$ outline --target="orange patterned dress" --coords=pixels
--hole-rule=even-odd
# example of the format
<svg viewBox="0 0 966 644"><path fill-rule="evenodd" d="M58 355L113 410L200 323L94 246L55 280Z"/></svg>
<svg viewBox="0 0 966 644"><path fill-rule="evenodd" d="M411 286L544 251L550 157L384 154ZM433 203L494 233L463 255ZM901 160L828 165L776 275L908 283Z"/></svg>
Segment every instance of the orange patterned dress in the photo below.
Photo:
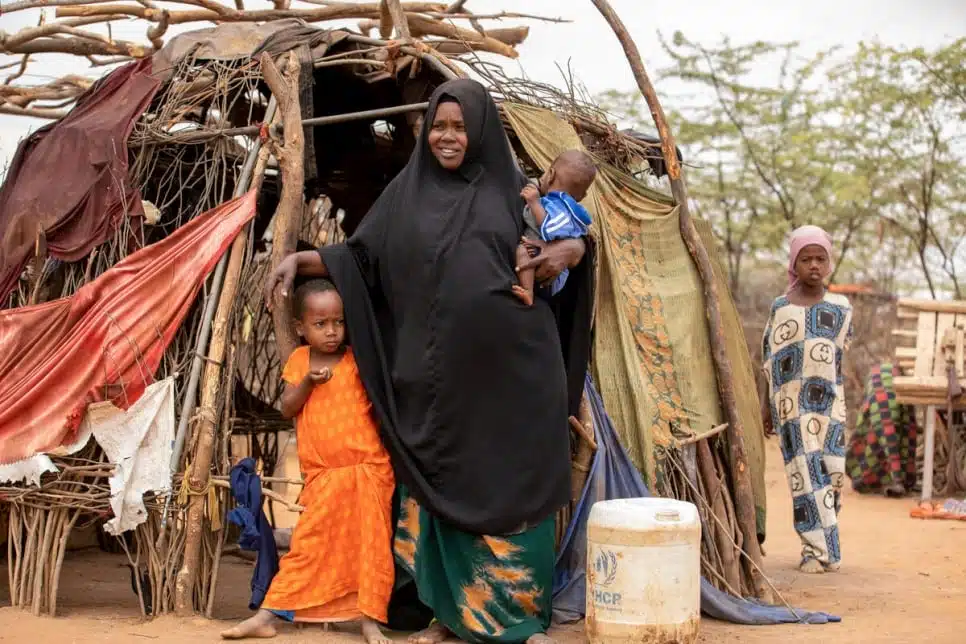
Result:
<svg viewBox="0 0 966 644"><path fill-rule="evenodd" d="M331 380L315 387L296 420L299 463L306 483L298 502L305 507L293 532L290 551L281 560L279 570L261 607L294 621L341 621L357 619L364 615L384 624L394 579L394 566L391 548L391 505L395 482L388 455L379 438L377 425L369 413L371 405L361 382L351 349L332 370ZM299 347L288 360L281 377L288 383L298 385L309 370L309 347Z"/></svg>

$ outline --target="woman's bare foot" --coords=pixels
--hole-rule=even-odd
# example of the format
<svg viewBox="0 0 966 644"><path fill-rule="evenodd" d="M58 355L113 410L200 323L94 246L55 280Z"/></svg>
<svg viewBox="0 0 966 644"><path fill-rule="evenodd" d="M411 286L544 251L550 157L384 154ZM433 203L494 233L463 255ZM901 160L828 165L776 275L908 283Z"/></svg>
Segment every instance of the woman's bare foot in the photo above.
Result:
<svg viewBox="0 0 966 644"><path fill-rule="evenodd" d="M809 574L821 574L825 572L824 566L816 558L808 558L801 563L799 567L799 571Z"/></svg>
<svg viewBox="0 0 966 644"><path fill-rule="evenodd" d="M409 644L439 644L445 641L451 634L449 630L440 623L436 622L427 628L410 635L408 639Z"/></svg>
<svg viewBox="0 0 966 644"><path fill-rule="evenodd" d="M532 290L528 290L519 285L513 285L511 289L514 295L523 302L526 306L532 306L534 294Z"/></svg>
<svg viewBox="0 0 966 644"><path fill-rule="evenodd" d="M834 573L840 571L841 566L841 562L835 562L824 566L825 571Z"/></svg>
<svg viewBox="0 0 966 644"><path fill-rule="evenodd" d="M274 614L267 610L259 610L255 615L250 618L231 628L221 632L222 639L271 638L276 635L276 630L273 623L276 618Z"/></svg>
<svg viewBox="0 0 966 644"><path fill-rule="evenodd" d="M374 621L367 617L363 617L361 621L362 634L367 644L390 644L391 640L383 633L379 625Z"/></svg>
<svg viewBox="0 0 966 644"><path fill-rule="evenodd" d="M556 644L556 640L555 640L545 633L537 633L528 638L527 644Z"/></svg>

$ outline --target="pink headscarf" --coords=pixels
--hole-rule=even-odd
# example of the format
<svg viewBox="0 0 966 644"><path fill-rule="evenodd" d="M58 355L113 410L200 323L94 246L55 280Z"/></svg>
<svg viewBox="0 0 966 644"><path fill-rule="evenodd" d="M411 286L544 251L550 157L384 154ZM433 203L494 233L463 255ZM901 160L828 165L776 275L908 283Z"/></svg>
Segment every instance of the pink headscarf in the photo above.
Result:
<svg viewBox="0 0 966 644"><path fill-rule="evenodd" d="M810 225L805 225L796 229L791 233L789 243L790 250L787 270L788 284L786 292L790 292L799 281L794 267L798 256L806 246L815 245L822 247L828 255L831 271L832 265L831 238L821 227Z"/></svg>

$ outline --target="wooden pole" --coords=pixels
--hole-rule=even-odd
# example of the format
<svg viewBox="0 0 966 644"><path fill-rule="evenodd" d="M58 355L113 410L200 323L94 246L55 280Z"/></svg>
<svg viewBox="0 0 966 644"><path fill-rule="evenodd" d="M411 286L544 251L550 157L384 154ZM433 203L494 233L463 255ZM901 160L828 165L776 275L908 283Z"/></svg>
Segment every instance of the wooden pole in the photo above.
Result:
<svg viewBox="0 0 966 644"><path fill-rule="evenodd" d="M281 174L282 188L280 199L274 218L271 266L273 271L286 256L296 251L303 207L304 165L304 134L301 125L301 110L299 100L299 65L295 52L290 52L287 58L284 78L268 54L263 52L260 61L263 77L277 100L283 125L290 125L283 129L283 144L275 146L274 153L278 161ZM280 364L284 365L298 344L289 303L278 288L274 294L275 304L272 313Z"/></svg>
<svg viewBox="0 0 966 644"><path fill-rule="evenodd" d="M175 611L182 616L190 615L193 610L192 600L200 561L203 532L203 522L212 460L216 441L217 419L216 405L223 376L222 367L226 352L231 314L234 308L247 246L248 230L246 225L233 242L217 307L202 381L200 402L192 420L194 427L192 434L197 437L197 444L188 474L190 492L186 523L186 537L183 564L176 577Z"/></svg>
<svg viewBox="0 0 966 644"><path fill-rule="evenodd" d="M645 70L639 51L626 28L607 0L591 0L615 33L623 48L639 88L647 103L659 134L662 153L667 169L673 197L679 208L680 226L682 237L696 265L703 285L706 313L710 327L712 355L715 368L719 393L728 425L727 430L737 519L744 537L744 550L752 562L752 581L755 592L759 599L770 602L773 598L762 574L763 564L760 547L757 537L755 509L743 439L743 424L738 411L733 385L731 365L726 353L726 345L713 266L690 217L686 187L682 178L674 141L658 98Z"/></svg>
<svg viewBox="0 0 966 644"><path fill-rule="evenodd" d="M190 495L187 514L184 558L175 580L175 611L181 615L192 614L194 590L200 562L206 494L202 493L210 483L211 468L216 440L217 415L214 407L218 397L227 345L230 319L235 303L248 244L249 227L245 226L233 241L224 270L223 282L216 271L215 282L222 285L211 327L211 339L201 384L201 398L194 421L194 435L199 437L188 475L190 488L194 493ZM250 184L256 194L260 189L268 158L267 146L260 146L250 175L239 178L246 185ZM161 552L166 541L165 527L167 512L167 500L158 543ZM275 112L277 101L273 96L266 115L270 120ZM171 467L176 468L180 462L180 449L176 448L176 454ZM192 414L194 407L182 409L182 414ZM236 196L244 195L240 186L236 190ZM180 444L184 439L179 430Z"/></svg>
<svg viewBox="0 0 966 644"><path fill-rule="evenodd" d="M928 405L926 408L926 419L924 453L924 461L921 494L921 500L923 504L928 504L932 501L934 472L935 448L936 418L936 405Z"/></svg>

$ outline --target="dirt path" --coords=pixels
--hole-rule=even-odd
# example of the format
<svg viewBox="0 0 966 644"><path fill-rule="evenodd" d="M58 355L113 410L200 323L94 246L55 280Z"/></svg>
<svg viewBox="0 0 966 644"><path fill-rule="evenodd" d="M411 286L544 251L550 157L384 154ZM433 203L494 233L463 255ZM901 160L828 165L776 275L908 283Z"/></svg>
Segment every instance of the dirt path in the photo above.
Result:
<svg viewBox="0 0 966 644"><path fill-rule="evenodd" d="M706 644L777 642L784 644L873 644L898 643L959 644L966 641L966 522L918 521L907 518L912 501L846 494L842 519L844 563L842 573L808 577L795 571L799 550L791 525L791 506L775 440L770 442L768 475L769 507L768 571L777 588L794 606L831 611L843 617L842 624L819 626L739 627L704 619L700 642ZM19 610L0 607L0 641L24 643L44 639L82 644L149 641L180 643L217 640L219 630L246 614L250 568L237 560L226 558L215 621L164 618L140 624L123 557L107 556L95 550L70 553L61 582L60 618L36 618ZM316 627L300 630L285 628L277 643L322 642L337 644L362 641L351 633L321 631ZM558 630L558 638L565 644L583 643L581 628ZM8 604L5 574L0 585L0 604Z"/></svg>

